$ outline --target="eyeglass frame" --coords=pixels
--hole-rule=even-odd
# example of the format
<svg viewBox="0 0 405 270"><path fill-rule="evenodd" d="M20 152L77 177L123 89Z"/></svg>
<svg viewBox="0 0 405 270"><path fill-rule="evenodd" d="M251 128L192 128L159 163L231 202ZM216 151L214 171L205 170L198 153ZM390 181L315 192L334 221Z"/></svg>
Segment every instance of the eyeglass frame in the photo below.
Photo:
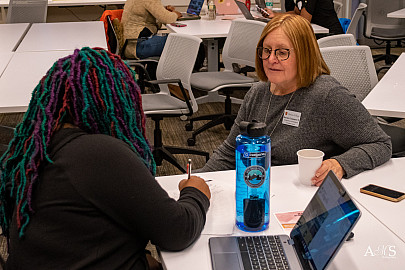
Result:
<svg viewBox="0 0 405 270"><path fill-rule="evenodd" d="M266 60L269 59L273 51L274 51L275 56L278 61L285 61L289 59L290 55L290 51L294 49L292 49L282 48L273 50L265 47L260 46L256 48L256 52L258 57L262 60ZM282 60L278 58L277 52L281 50L286 50L288 54L287 58ZM259 54L259 49L265 50L263 49L265 49L269 51L268 57L264 58Z"/></svg>

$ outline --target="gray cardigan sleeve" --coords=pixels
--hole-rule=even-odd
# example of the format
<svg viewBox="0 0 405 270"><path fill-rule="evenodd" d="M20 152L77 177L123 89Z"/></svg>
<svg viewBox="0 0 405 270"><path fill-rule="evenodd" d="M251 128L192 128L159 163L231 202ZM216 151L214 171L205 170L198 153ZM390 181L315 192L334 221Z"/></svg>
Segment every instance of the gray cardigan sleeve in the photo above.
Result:
<svg viewBox="0 0 405 270"><path fill-rule="evenodd" d="M334 143L347 150L339 155L330 156L338 161L345 171L345 177L349 178L366 170L372 169L384 163L389 160L392 154L392 149L390 137L380 128L375 120L357 98L353 95L349 95L343 91L332 89L326 97L323 108L323 112L325 117L327 126Z"/></svg>

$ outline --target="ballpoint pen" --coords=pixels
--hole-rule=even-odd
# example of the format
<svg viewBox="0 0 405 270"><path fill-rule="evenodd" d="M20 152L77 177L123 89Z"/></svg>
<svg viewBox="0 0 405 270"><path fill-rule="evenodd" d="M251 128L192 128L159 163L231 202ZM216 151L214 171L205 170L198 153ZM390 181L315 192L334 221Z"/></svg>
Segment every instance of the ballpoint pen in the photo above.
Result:
<svg viewBox="0 0 405 270"><path fill-rule="evenodd" d="M192 163L191 159L188 159L187 168L188 179L190 179L191 175L191 171Z"/></svg>

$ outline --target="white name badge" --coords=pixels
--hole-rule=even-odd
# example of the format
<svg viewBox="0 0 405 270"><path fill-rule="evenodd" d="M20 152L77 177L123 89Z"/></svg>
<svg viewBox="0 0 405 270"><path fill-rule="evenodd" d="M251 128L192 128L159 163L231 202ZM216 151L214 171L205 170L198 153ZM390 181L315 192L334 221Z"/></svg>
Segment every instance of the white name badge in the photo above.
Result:
<svg viewBox="0 0 405 270"><path fill-rule="evenodd" d="M298 127L299 125L301 114L300 112L293 111L289 110L285 110L283 116L282 124Z"/></svg>

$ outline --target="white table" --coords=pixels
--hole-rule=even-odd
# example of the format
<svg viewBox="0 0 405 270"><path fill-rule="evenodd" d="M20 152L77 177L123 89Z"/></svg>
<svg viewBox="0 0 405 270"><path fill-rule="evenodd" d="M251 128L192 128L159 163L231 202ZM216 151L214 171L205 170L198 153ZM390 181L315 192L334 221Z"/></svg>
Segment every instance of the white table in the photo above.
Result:
<svg viewBox="0 0 405 270"><path fill-rule="evenodd" d="M109 5L121 5L125 4L126 0L48 0L48 6L52 7L73 6L95 6L102 5L100 6ZM5 7L8 7L9 3L9 0L0 0L1 18L5 23L6 17Z"/></svg>
<svg viewBox="0 0 405 270"><path fill-rule="evenodd" d="M400 191L405 192L405 179L404 174L405 162L405 158L395 158L371 171L367 171L353 177L344 181L345 186L351 195L375 217L395 234L405 243L405 230L404 226L405 220L405 201L393 202L375 197L366 194L360 193L360 188L370 184L374 184Z"/></svg>
<svg viewBox="0 0 405 270"><path fill-rule="evenodd" d="M398 10L387 14L387 17L392 18L405 18L405 7L404 9Z"/></svg>
<svg viewBox="0 0 405 270"><path fill-rule="evenodd" d="M12 52L1 52L0 50L0 79L4 71L8 65L14 53Z"/></svg>
<svg viewBox="0 0 405 270"><path fill-rule="evenodd" d="M207 41L208 54L207 58L208 64L208 71L218 71L219 50L218 45L218 38L226 38L230 28L232 19L243 18L243 15L227 15L225 16L217 16L215 20L208 20L208 16L204 16L199 20L194 20L184 21L180 22L188 25L185 27L176 27L169 24L166 25L167 29L172 32L192 35L203 39ZM316 34L329 33L328 29L315 24L311 24Z"/></svg>
<svg viewBox="0 0 405 270"><path fill-rule="evenodd" d="M353 240L345 243L328 269L402 269L405 262L405 243L379 221L361 205L358 205L363 214L354 230L355 235ZM234 227L232 235L247 235L284 234L283 230L274 217L272 213L300 210L304 210L317 188L300 185L298 179L298 165L271 167L270 208L271 212L269 229L263 232L255 233L249 233L243 232ZM161 251L160 254L166 270L179 269L207 270L211 268L211 262L209 253L208 240L212 235L202 234L200 238L192 245L181 252L173 252ZM229 191L220 194L222 198L225 196L234 198L235 171L224 171L211 173L197 174L207 179L213 179L209 184L221 186L224 182ZM176 185L185 175L158 177L159 183L170 193ZM386 256L380 254L376 255L377 248L390 246L395 252L395 256L389 257L387 252ZM234 213L233 205L221 204L223 213ZM207 218L207 224L217 222ZM397 224L402 225L403 221L397 219ZM213 194L211 204L216 202ZM366 252L371 250L374 256Z"/></svg>
<svg viewBox="0 0 405 270"><path fill-rule="evenodd" d="M107 48L104 25L102 21L88 21L84 22L73 22L51 23L36 23L32 25L16 51L19 52L42 51L67 50L73 50L77 48L81 48L85 46Z"/></svg>
<svg viewBox="0 0 405 270"><path fill-rule="evenodd" d="M0 113L17 112L26 112L31 96L32 92L41 79L51 67L54 62L58 59L73 53L73 51L52 51L48 52L34 52L14 53L12 58L7 67L0 78Z"/></svg>
<svg viewBox="0 0 405 270"><path fill-rule="evenodd" d="M394 64L366 97L362 103L372 115L392 117L405 118L405 78L404 74L405 66L405 53L402 53Z"/></svg>
<svg viewBox="0 0 405 270"><path fill-rule="evenodd" d="M18 23L14 24L0 24L0 52L10 52L14 51L16 46L17 46L24 36L29 26L29 23Z"/></svg>

